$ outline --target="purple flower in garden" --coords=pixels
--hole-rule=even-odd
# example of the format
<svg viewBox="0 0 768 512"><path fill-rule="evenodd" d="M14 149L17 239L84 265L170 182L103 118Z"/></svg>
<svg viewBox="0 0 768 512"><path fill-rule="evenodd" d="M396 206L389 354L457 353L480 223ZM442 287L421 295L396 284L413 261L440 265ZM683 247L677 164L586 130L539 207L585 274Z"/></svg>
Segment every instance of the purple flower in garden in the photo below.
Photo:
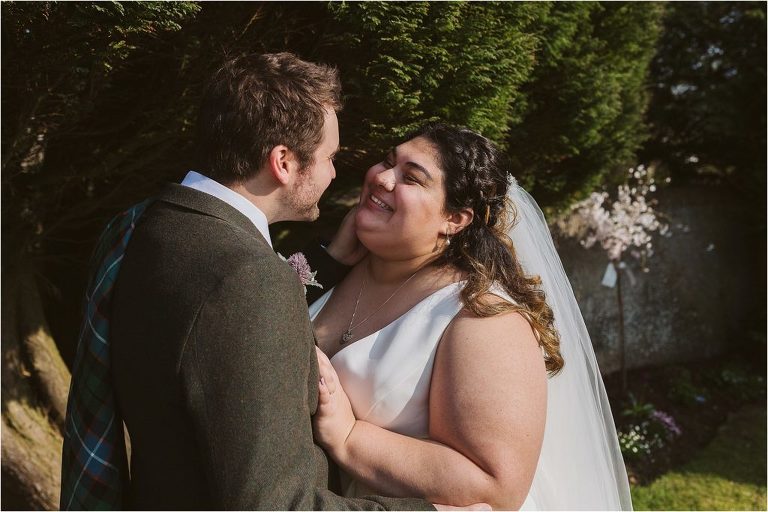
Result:
<svg viewBox="0 0 768 512"><path fill-rule="evenodd" d="M676 437L681 435L682 431L681 429L672 416L662 411L656 410L651 414L651 419L655 421L661 425L671 434Z"/></svg>
<svg viewBox="0 0 768 512"><path fill-rule="evenodd" d="M304 254L300 252L296 252L288 257L287 259L278 253L278 256L288 263L294 270L297 274L301 283L304 287L305 295L307 290L306 286L316 286L322 289L322 285L315 279L316 273L312 271Z"/></svg>

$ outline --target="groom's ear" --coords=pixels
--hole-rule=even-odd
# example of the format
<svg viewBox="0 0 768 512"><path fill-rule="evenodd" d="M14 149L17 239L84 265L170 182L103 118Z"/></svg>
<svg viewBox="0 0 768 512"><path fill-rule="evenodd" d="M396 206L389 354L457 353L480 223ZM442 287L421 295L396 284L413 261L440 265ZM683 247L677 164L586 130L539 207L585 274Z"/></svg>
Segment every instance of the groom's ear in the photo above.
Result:
<svg viewBox="0 0 768 512"><path fill-rule="evenodd" d="M272 148L268 156L267 161L268 171L272 177L282 185L287 185L295 175L298 169L298 162L294 153L286 145L279 145Z"/></svg>

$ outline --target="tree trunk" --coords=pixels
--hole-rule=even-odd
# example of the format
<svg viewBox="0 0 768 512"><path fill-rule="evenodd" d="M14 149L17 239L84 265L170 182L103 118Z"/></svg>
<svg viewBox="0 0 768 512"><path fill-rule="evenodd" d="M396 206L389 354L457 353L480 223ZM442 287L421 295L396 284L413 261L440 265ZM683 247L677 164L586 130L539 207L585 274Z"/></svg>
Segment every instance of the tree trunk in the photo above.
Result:
<svg viewBox="0 0 768 512"><path fill-rule="evenodd" d="M621 284L621 271L619 262L613 262L617 274L616 283L617 296L619 319L619 336L620 358L620 365L622 384L622 392L626 394L627 390L627 375L626 352L625 330L624 323L624 315L622 291Z"/></svg>
<svg viewBox="0 0 768 512"><path fill-rule="evenodd" d="M70 376L51 335L44 314L40 293L32 270L15 268L13 272L6 273L2 280L2 348L3 361L2 382L2 509L59 509L62 433Z"/></svg>

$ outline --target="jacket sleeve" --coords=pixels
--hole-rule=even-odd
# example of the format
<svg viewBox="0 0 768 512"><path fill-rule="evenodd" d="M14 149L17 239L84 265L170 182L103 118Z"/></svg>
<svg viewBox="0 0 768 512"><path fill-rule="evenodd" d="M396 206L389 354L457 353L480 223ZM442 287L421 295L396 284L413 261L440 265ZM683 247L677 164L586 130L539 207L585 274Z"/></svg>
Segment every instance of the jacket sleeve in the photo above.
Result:
<svg viewBox="0 0 768 512"><path fill-rule="evenodd" d="M353 267L342 264L329 255L318 238L302 249L312 270L317 272L315 279L322 285L323 289L313 286L307 286L306 302L311 304L326 292L340 282L349 272Z"/></svg>
<svg viewBox="0 0 768 512"><path fill-rule="evenodd" d="M423 500L374 497L351 499L338 496L327 490L328 466L324 453L313 443L311 421L317 399L317 363L303 290L289 267L279 264L246 265L229 273L200 308L181 359L182 389L198 440L203 461L216 502L223 509L283 509L399 509L433 510L432 506Z"/></svg>

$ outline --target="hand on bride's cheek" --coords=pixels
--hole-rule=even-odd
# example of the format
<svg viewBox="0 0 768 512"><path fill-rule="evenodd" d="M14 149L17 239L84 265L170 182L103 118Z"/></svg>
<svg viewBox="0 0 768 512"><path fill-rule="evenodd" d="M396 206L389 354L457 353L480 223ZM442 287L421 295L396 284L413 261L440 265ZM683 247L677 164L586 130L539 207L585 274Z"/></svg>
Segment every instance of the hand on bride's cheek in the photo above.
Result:
<svg viewBox="0 0 768 512"><path fill-rule="evenodd" d="M320 373L318 408L313 418L313 430L316 442L325 449L333 456L338 458L345 448L345 442L355 425L356 421L350 402L339 381L336 373L328 358L320 349L316 347Z"/></svg>
<svg viewBox="0 0 768 512"><path fill-rule="evenodd" d="M338 262L348 266L352 266L356 264L365 257L368 251L366 247L361 244L356 233L355 221L358 208L356 205L346 214L337 232L326 249L328 253Z"/></svg>

